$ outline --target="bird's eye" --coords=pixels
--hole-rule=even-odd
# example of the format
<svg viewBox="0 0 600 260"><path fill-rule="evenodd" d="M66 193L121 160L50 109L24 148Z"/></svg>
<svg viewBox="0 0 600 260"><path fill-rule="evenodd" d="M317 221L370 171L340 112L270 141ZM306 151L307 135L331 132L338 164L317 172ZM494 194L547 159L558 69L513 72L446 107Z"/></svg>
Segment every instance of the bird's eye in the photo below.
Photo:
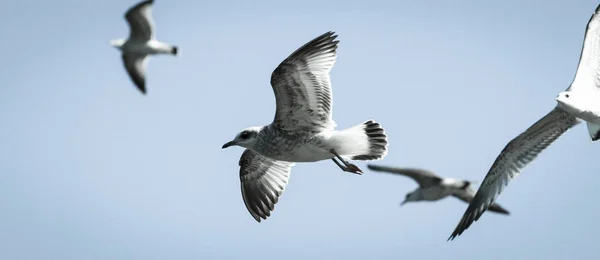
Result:
<svg viewBox="0 0 600 260"><path fill-rule="evenodd" d="M242 139L247 139L249 137L250 133L248 132L242 132L240 136Z"/></svg>
<svg viewBox="0 0 600 260"><path fill-rule="evenodd" d="M569 98L569 94L566 94L565 97L568 98Z"/></svg>
<svg viewBox="0 0 600 260"><path fill-rule="evenodd" d="M406 194L405 200L406 199L408 199L410 195L411 194Z"/></svg>

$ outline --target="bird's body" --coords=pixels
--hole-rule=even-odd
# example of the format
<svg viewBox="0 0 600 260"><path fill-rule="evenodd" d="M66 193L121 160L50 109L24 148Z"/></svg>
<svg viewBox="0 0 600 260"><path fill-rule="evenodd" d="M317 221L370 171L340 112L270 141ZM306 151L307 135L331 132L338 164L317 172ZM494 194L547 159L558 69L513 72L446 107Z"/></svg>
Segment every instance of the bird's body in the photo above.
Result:
<svg viewBox="0 0 600 260"><path fill-rule="evenodd" d="M175 54L172 45L153 39L145 42L125 41L121 48L122 52L133 55L143 55L168 54Z"/></svg>
<svg viewBox="0 0 600 260"><path fill-rule="evenodd" d="M451 196L458 198L468 203L473 199L475 192L471 186L471 182L464 180L449 178L443 178L429 171L423 169L409 168L403 168L374 165L368 165L369 169L377 171L401 175L414 179L419 185L419 187L413 191L407 194L405 199L401 205L409 202L432 201L437 201L445 198ZM509 214L509 212L497 204L493 204L491 210L498 213Z"/></svg>
<svg viewBox="0 0 600 260"><path fill-rule="evenodd" d="M427 186L420 186L414 190L410 194L410 201L437 201L446 198L446 197L465 193L466 188L471 184L466 181L448 178L440 178L436 184ZM407 170L418 170L416 169L412 169L394 168L396 169L395 173L399 173L403 172ZM381 169L380 166L369 165L369 169Z"/></svg>
<svg viewBox="0 0 600 260"><path fill-rule="evenodd" d="M468 187L469 183L465 181L461 180L454 179L448 178L443 178L439 184L440 185L436 185L428 187L421 187L417 188L414 192L420 193L422 200L429 201L435 201L446 198L446 197L455 195L464 194L466 193L465 189Z"/></svg>
<svg viewBox="0 0 600 260"><path fill-rule="evenodd" d="M277 160L292 162L313 162L335 158L335 156L330 150L334 150L346 159L350 159L355 156L369 152L364 150L369 146L359 144L363 139L361 135L362 130L355 135L347 134L354 129L352 128L340 131L332 130L326 130L322 132L317 132L308 130L286 131L272 124L260 128L257 138L257 142L252 149L264 156Z"/></svg>
<svg viewBox="0 0 600 260"><path fill-rule="evenodd" d="M253 150L264 156L277 160L292 162L313 162L333 158L334 156L327 148L326 142L327 138L327 133L317 133L309 131L286 131L272 125L267 125L258 133L257 142Z"/></svg>
<svg viewBox="0 0 600 260"><path fill-rule="evenodd" d="M343 170L354 173L362 173L361 169L345 160L379 160L387 155L387 137L382 127L377 123L371 120L343 130L334 130L336 125L332 118L332 99L330 78L329 73L336 59L337 40L333 32L328 32L303 45L282 62L271 74L271 83L276 99L276 111L274 121L268 125L244 129L234 139L222 146L225 148L236 145L246 148L240 160L240 179L242 183L242 195L247 208L256 221L267 218L277 202L287 183L292 166L297 162L313 162L331 159Z"/></svg>
<svg viewBox="0 0 600 260"><path fill-rule="evenodd" d="M415 197L419 198L418 201L437 201L452 195L458 192L460 192L460 189L444 187L445 186L432 186L434 187L422 188L418 188L411 193L415 193Z"/></svg>
<svg viewBox="0 0 600 260"><path fill-rule="evenodd" d="M146 93L145 78L145 74L149 55L163 54L178 55L178 47L156 40L154 33L155 30L151 12L152 8L153 0L146 0L132 7L126 12L125 16L130 28L130 35L128 39L110 40L110 44L122 52L122 59L125 67L131 79L139 90L144 94Z"/></svg>
<svg viewBox="0 0 600 260"><path fill-rule="evenodd" d="M495 200L509 181L516 177L522 169L535 159L540 153L567 131L578 124L582 120L587 123L588 132L592 142L600 140L600 4L592 15L586 27L582 51L575 76L570 86L564 91L558 94L555 108L522 133L508 143L492 165L475 196L448 240L453 239L463 233L473 222L478 220L482 215Z"/></svg>

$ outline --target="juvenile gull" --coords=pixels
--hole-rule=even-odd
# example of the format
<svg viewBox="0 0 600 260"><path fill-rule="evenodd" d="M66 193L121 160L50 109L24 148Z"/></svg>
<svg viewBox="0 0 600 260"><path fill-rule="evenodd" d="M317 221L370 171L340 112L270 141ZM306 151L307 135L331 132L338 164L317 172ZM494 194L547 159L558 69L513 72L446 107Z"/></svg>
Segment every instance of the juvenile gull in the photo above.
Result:
<svg viewBox="0 0 600 260"><path fill-rule="evenodd" d="M148 55L161 54L168 54L177 55L178 51L178 47L155 40L155 30L152 15L152 8L153 0L148 0L139 3L131 8L126 12L125 16L130 28L130 34L128 40L122 39L109 41L111 45L121 50L123 62L129 76L140 91L146 95L145 76L148 59Z"/></svg>
<svg viewBox="0 0 600 260"><path fill-rule="evenodd" d="M587 25L581 54L575 77L570 86L556 98L557 104L553 110L507 144L495 161L487 174L475 196L449 239L450 240L463 233L473 222L478 220L486 210L494 201L508 182L518 175L521 170L532 161L546 148L568 130L578 124L582 120L586 121L592 143L600 139L600 18L600 4L591 17Z"/></svg>
<svg viewBox="0 0 600 260"><path fill-rule="evenodd" d="M246 148L239 161L240 169L241 190L246 207L255 220L259 222L269 216L288 182L291 168L295 162L313 162L331 159L344 171L361 174L361 170L346 160L376 160L384 158L387 153L387 138L382 127L374 121L370 120L350 128L339 131L333 129L336 125L332 119L332 99L330 79L330 71L336 61L337 37L333 32L327 32L302 46L282 62L271 75L271 83L276 99L276 113L272 123L264 126L247 128L242 131L231 141L224 144L222 148L236 145Z"/></svg>
<svg viewBox="0 0 600 260"><path fill-rule="evenodd" d="M368 168L374 171L384 172L402 175L409 177L416 181L420 185L417 189L407 194L404 201L400 204L403 205L409 202L428 201L436 201L445 198L449 196L453 196L467 203L471 202L475 194L475 190L471 186L472 183L470 181L447 178L443 178L427 170L414 168L401 168L375 165L369 164ZM489 208L490 211L509 215L508 211L494 202Z"/></svg>

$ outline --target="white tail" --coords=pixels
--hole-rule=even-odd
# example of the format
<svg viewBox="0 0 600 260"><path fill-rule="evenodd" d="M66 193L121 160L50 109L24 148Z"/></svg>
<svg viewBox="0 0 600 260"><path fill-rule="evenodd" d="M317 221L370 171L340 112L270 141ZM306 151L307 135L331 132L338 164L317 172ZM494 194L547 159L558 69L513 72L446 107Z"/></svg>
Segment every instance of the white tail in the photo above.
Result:
<svg viewBox="0 0 600 260"><path fill-rule="evenodd" d="M387 137L383 129L380 124L372 120L370 120L359 125L348 128L335 133L330 139L335 143L341 144L336 149L340 156L348 158L352 160L378 160L384 158L387 154Z"/></svg>

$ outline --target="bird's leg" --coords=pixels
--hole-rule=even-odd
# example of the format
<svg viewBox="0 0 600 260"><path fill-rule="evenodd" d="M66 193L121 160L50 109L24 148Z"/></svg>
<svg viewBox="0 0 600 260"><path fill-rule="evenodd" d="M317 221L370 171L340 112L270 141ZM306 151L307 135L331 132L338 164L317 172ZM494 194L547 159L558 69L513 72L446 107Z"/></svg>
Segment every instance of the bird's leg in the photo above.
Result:
<svg viewBox="0 0 600 260"><path fill-rule="evenodd" d="M333 159L332 157L332 162L333 160L336 164L337 165L343 170L345 171L346 167L347 166L342 165L341 163L337 161L335 157Z"/></svg>
<svg viewBox="0 0 600 260"><path fill-rule="evenodd" d="M333 149L330 150L330 151L335 157L331 159L344 171L349 172L357 174L361 174L363 173L362 170L355 165L350 163L346 161ZM336 160L336 156L338 158L342 163L341 163Z"/></svg>
<svg viewBox="0 0 600 260"><path fill-rule="evenodd" d="M333 161L344 171L353 173L358 174L362 174L362 171L356 166L352 164L344 165L337 161L336 158L332 158L332 162Z"/></svg>

